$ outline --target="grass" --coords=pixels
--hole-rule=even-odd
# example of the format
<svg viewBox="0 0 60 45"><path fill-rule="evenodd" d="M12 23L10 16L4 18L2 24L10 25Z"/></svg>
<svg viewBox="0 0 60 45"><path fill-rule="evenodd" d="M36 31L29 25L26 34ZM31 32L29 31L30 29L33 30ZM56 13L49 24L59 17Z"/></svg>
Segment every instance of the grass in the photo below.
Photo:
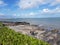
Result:
<svg viewBox="0 0 60 45"><path fill-rule="evenodd" d="M49 44L41 40L39 40L35 38L25 35L22 34L14 31L15 30L9 29L10 28L3 26L0 22L0 28L1 26L0 31L0 45L49 45Z"/></svg>

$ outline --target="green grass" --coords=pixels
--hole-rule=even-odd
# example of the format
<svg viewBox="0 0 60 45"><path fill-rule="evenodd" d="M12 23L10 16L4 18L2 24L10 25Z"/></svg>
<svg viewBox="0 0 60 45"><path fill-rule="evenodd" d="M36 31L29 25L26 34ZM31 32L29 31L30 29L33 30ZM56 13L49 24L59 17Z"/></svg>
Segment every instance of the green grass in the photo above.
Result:
<svg viewBox="0 0 60 45"><path fill-rule="evenodd" d="M1 26L0 31L0 45L49 45L49 44L45 42L32 37L25 35L24 35L20 33L16 32L13 30L1 25L1 22L0 24L0 28Z"/></svg>

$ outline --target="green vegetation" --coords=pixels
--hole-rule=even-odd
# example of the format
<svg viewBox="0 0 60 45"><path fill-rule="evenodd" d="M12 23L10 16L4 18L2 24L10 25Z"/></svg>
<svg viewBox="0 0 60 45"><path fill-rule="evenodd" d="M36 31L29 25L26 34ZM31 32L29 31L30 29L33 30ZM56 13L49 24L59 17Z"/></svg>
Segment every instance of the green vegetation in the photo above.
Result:
<svg viewBox="0 0 60 45"><path fill-rule="evenodd" d="M0 31L0 45L49 45L49 44L45 42L32 37L25 35L22 34L14 31L15 30L12 30L7 27L1 25L1 22L0 24L0 28L1 26Z"/></svg>

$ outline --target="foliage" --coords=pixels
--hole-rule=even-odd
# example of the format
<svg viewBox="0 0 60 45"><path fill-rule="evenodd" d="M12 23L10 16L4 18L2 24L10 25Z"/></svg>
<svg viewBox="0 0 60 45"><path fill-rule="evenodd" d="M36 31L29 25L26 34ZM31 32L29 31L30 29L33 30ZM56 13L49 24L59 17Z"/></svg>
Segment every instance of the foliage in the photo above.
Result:
<svg viewBox="0 0 60 45"><path fill-rule="evenodd" d="M7 28L9 27L2 26L4 27L0 28L0 45L49 45L49 44L45 42L32 37L25 35L22 34L14 31L14 30Z"/></svg>

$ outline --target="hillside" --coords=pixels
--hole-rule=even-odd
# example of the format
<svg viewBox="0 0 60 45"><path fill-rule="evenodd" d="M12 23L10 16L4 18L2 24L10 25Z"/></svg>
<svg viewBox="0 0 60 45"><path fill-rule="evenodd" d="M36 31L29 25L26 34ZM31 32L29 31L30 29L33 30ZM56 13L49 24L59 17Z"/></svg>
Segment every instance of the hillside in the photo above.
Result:
<svg viewBox="0 0 60 45"><path fill-rule="evenodd" d="M0 23L0 45L49 45L49 44L45 42L32 37L25 35L22 34L14 31L15 30L12 30L4 26Z"/></svg>

